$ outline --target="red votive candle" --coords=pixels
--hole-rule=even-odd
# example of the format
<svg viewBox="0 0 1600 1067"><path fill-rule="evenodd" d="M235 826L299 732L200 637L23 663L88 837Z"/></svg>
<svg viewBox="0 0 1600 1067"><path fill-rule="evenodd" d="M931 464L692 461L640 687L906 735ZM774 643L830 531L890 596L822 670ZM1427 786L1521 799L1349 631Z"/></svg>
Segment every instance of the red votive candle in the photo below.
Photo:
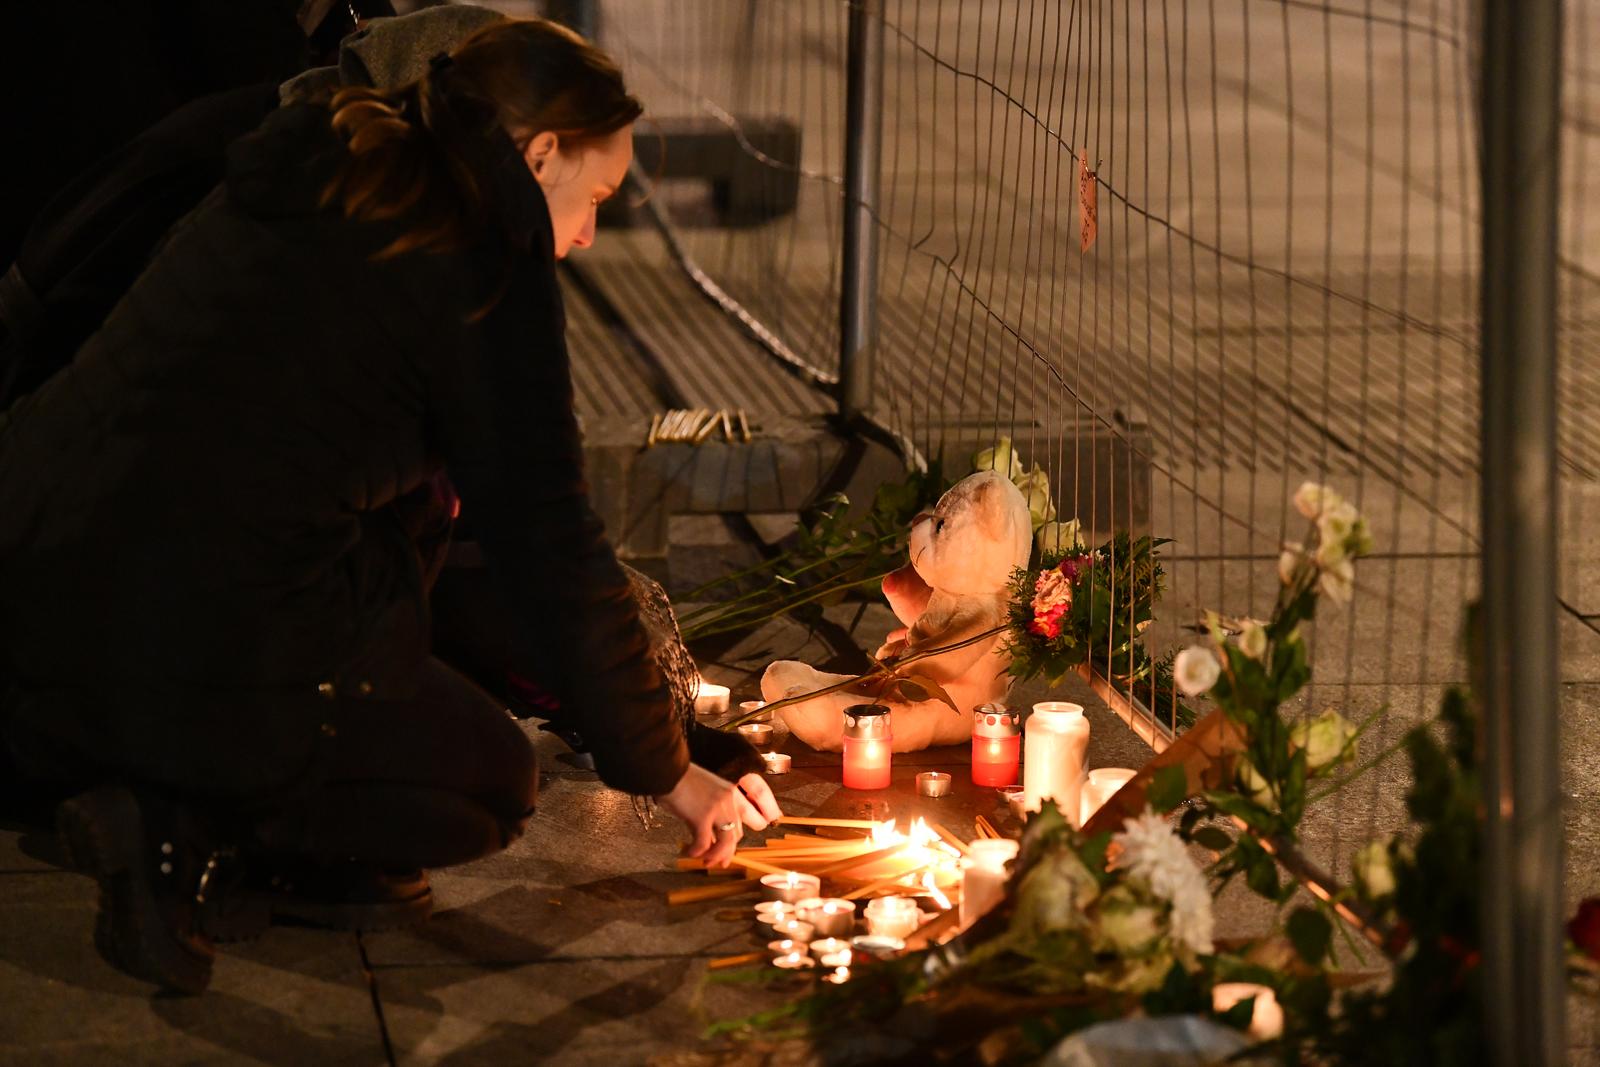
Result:
<svg viewBox="0 0 1600 1067"><path fill-rule="evenodd" d="M974 709L971 768L974 785L1000 787L1014 784L1018 779L1021 738L1020 714L998 704L981 704Z"/></svg>
<svg viewBox="0 0 1600 1067"><path fill-rule="evenodd" d="M875 790L887 788L890 782L892 735L889 708L883 705L863 704L847 707L844 712L843 745L843 783L846 788L858 790Z"/></svg>

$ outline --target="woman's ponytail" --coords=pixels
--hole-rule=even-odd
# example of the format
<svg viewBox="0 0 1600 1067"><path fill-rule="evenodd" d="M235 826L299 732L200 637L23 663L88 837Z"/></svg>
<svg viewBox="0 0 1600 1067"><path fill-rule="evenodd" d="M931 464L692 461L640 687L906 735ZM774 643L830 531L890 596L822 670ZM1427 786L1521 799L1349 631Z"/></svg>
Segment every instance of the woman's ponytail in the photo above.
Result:
<svg viewBox="0 0 1600 1067"><path fill-rule="evenodd" d="M558 134L564 149L572 150L630 124L643 108L626 90L620 70L609 58L573 32L543 19L500 22L476 32L450 56L436 57L422 78L392 91L347 87L331 100L332 126L347 143L348 155L322 194L323 206L336 206L346 218L366 222L406 221L404 232L378 252L379 259L414 251L444 251L455 247L479 220L485 200L483 177L473 165L473 154L487 132L498 125L522 151L535 134L547 130Z"/></svg>

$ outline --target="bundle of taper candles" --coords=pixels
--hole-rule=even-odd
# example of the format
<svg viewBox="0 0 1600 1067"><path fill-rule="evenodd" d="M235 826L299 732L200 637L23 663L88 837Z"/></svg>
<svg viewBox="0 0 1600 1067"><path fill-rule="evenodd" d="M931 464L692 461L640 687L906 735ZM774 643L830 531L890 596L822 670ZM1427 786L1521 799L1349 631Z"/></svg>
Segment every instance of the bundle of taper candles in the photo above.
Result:
<svg viewBox="0 0 1600 1067"><path fill-rule="evenodd" d="M907 895L926 897L941 911L953 906L949 893L962 882L961 860L969 854L968 845L946 829L917 818L903 833L893 821L814 818L784 816L778 824L825 831L829 833L788 833L768 839L762 846L736 850L729 872L745 876L739 880L669 892L669 904L681 904L759 892L766 883L794 876L827 881L845 901L868 900L878 896ZM678 860L679 870L706 870L702 860L686 858Z"/></svg>

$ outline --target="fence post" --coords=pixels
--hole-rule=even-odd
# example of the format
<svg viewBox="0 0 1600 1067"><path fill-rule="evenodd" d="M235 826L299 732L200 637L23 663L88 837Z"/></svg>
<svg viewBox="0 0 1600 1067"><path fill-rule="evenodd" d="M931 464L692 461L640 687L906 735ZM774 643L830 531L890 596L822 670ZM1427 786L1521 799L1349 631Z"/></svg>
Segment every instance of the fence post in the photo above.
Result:
<svg viewBox="0 0 1600 1067"><path fill-rule="evenodd" d="M850 0L848 34L845 169L845 202L840 313L839 414L847 420L871 408L877 348L878 231L875 219L879 204L883 115L884 22L882 0Z"/></svg>
<svg viewBox="0 0 1600 1067"><path fill-rule="evenodd" d="M1482 28L1481 120L1482 140L1482 636L1484 779L1486 807L1483 896L1484 1003L1494 1063L1530 1067L1566 1062L1565 987L1560 930L1564 875L1560 781L1557 600L1556 345L1558 166L1562 0L1484 0Z"/></svg>

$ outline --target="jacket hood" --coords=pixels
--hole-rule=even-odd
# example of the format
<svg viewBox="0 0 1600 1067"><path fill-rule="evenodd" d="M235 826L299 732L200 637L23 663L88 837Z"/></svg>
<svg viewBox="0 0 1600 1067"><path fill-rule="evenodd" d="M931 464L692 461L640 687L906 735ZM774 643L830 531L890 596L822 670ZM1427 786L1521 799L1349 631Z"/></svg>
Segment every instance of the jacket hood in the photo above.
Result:
<svg viewBox="0 0 1600 1067"><path fill-rule="evenodd" d="M415 80L425 73L432 56L451 51L479 29L506 19L498 12L467 4L448 4L419 10L404 16L374 19L342 42L337 66L311 69L280 86L280 98L284 104L307 100L342 87L354 86L390 89Z"/></svg>

